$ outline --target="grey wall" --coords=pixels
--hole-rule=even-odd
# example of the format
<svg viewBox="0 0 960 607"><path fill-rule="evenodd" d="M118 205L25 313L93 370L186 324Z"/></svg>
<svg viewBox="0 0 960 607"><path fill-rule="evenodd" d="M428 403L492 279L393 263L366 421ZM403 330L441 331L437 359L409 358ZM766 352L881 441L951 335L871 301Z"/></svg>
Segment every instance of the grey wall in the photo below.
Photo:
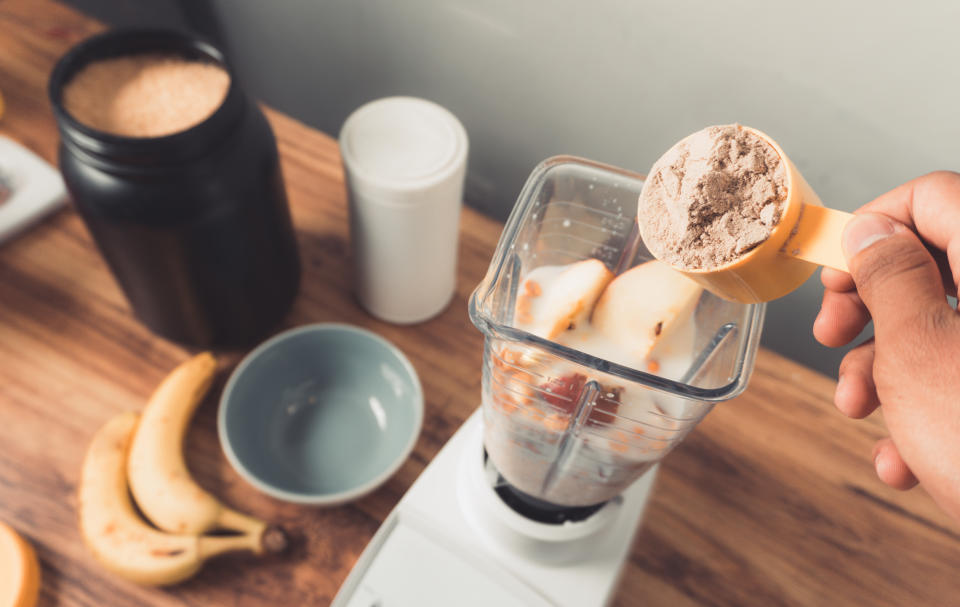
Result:
<svg viewBox="0 0 960 607"><path fill-rule="evenodd" d="M159 0L152 2L141 2L134 0L66 0L65 4L69 4L85 13L107 22L115 26L147 26L186 29L190 27L184 8L177 0Z"/></svg>
<svg viewBox="0 0 960 607"><path fill-rule="evenodd" d="M386 95L409 94L436 100L460 117L472 138L467 201L485 212L504 218L529 171L544 157L568 152L644 172L675 140L706 125L738 121L762 129L777 139L827 205L851 210L903 181L937 168L960 168L959 2L940 0L916 3L820 0L786 3L752 0L719 2L680 0L486 0L272 0L183 0L186 21L221 38L251 92L269 103L335 136L347 113L365 101ZM765 330L766 345L826 372L834 372L841 353L817 346L809 332L821 296L817 277L797 292L771 305Z"/></svg>

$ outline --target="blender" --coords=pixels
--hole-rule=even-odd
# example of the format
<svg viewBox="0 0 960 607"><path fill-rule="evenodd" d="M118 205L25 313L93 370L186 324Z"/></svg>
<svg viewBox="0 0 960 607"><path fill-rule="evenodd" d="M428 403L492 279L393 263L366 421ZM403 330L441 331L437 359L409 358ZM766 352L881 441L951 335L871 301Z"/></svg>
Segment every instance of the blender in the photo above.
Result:
<svg viewBox="0 0 960 607"><path fill-rule="evenodd" d="M638 369L551 341L521 329L515 315L525 279L532 271L597 258L617 275L651 258L636 229L636 205L643 183L641 175L574 157L555 157L542 162L530 175L505 227L487 273L469 301L470 319L485 336L482 375L482 404L447 443L393 510L358 560L332 605L343 607L409 605L522 605L567 606L604 605L611 601L651 491L659 462L716 404L742 393L751 374L766 304L740 304L703 292L659 365ZM642 297L664 297L655 284Z"/></svg>

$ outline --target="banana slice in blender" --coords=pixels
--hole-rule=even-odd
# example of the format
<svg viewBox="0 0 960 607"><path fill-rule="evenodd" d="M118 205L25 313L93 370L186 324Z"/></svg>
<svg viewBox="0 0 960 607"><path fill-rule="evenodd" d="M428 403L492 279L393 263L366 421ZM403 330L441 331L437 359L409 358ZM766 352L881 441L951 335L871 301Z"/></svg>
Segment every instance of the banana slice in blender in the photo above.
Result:
<svg viewBox="0 0 960 607"><path fill-rule="evenodd" d="M588 319L596 301L613 278L613 273L598 259L588 259L571 264L552 280L542 285L534 281L527 280L523 288L523 292L518 296L516 317L520 325L536 335L548 339L554 339L566 330L571 329Z"/></svg>
<svg viewBox="0 0 960 607"><path fill-rule="evenodd" d="M646 359L657 344L667 341L675 329L686 321L693 312L703 290L698 284L660 261L650 261L635 267L614 278L603 292L596 304L591 321L594 328L600 331L611 340L620 344L640 359Z"/></svg>

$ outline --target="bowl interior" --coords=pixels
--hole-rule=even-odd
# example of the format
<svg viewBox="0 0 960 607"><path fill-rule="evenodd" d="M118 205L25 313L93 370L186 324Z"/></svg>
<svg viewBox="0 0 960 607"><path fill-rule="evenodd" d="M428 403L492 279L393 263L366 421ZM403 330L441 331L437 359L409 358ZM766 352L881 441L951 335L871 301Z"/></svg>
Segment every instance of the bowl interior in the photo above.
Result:
<svg viewBox="0 0 960 607"><path fill-rule="evenodd" d="M356 491L382 480L397 467L417 436L422 418L422 391L412 368L403 356L385 341L365 331L343 326L330 325L293 330L269 341L240 364L225 391L221 423L225 442L242 468L268 490L306 496L321 496Z"/></svg>

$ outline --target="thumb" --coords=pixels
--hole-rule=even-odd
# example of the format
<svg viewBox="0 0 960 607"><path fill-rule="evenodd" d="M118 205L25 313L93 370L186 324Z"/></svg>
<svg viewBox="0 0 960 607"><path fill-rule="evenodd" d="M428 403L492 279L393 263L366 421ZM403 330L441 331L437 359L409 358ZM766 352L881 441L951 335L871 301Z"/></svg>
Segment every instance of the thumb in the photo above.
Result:
<svg viewBox="0 0 960 607"><path fill-rule="evenodd" d="M939 270L932 256L916 234L902 224L882 214L864 213L855 216L846 226L843 237L843 249L859 295L873 317L876 333L899 330L906 323L915 323L919 316L936 313L946 305L946 295Z"/></svg>

